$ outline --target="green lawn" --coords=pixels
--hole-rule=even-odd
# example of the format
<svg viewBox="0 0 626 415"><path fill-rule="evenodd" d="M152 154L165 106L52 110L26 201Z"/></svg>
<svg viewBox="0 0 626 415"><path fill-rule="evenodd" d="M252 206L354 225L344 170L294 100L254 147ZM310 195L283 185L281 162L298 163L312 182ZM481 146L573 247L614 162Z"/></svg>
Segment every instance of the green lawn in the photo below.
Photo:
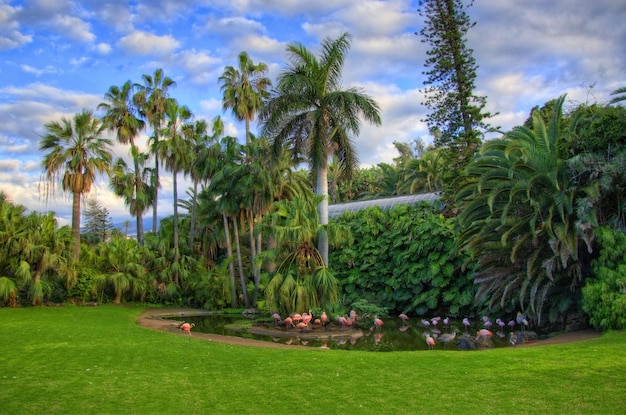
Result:
<svg viewBox="0 0 626 415"><path fill-rule="evenodd" d="M103 306L86 308L68 307L0 309L0 414L338 414L614 414L626 412L626 332L610 332L598 339L564 345L499 349L478 352L428 351L380 353L333 350L273 349L229 345L147 329L137 325L136 320L142 309L138 306Z"/></svg>

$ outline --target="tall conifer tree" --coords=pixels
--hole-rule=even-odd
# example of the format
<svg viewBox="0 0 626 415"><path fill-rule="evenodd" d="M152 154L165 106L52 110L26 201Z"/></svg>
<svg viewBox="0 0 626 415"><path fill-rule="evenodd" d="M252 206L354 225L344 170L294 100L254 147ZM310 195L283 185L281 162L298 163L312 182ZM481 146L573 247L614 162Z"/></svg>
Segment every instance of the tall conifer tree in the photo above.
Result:
<svg viewBox="0 0 626 415"><path fill-rule="evenodd" d="M492 115L483 111L486 103L486 97L474 95L477 65L473 57L473 50L466 46L466 38L468 31L476 24L470 20L466 10L473 4L473 0L466 4L461 0L420 0L418 12L424 19L424 25L417 34L421 37L421 42L430 45L425 63L426 71L422 72L427 77L424 82L427 99L425 104L430 111L425 120L435 139L434 146L439 147L448 147L459 160L461 165L465 165L479 146L482 136L491 127L482 121Z"/></svg>

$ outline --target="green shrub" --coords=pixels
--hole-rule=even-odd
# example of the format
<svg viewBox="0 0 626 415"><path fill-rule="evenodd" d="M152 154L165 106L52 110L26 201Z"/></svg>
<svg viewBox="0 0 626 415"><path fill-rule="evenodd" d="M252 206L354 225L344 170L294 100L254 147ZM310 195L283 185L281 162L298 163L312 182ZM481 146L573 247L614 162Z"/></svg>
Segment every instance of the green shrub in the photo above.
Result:
<svg viewBox="0 0 626 415"><path fill-rule="evenodd" d="M592 261L593 277L588 279L582 291L583 295L583 309L589 315L590 321L593 325L604 330L613 329L626 329L626 235L607 227L596 229L596 239L600 248L599 257Z"/></svg>

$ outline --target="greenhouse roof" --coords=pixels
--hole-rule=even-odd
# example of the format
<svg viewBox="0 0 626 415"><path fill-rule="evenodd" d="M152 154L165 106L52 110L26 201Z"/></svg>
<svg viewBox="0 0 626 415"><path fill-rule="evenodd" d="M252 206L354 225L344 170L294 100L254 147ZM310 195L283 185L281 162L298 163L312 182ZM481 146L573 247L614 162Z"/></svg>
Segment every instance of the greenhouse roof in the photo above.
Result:
<svg viewBox="0 0 626 415"><path fill-rule="evenodd" d="M399 205L415 204L423 201L427 201L431 203L436 200L440 200L441 195L440 191L435 193L415 194L379 199L367 200L344 203L329 205L328 210L329 217L336 217L346 212L354 212L373 206L377 206L384 210Z"/></svg>

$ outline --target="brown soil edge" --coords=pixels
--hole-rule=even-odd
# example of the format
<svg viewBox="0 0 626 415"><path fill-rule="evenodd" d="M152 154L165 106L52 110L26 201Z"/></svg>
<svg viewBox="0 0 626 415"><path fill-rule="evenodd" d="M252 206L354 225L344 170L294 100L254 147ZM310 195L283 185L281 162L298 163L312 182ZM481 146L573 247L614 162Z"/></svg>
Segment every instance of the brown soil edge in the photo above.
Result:
<svg viewBox="0 0 626 415"><path fill-rule="evenodd" d="M210 312L192 309L182 309L167 308L163 309L148 309L141 313L137 321L138 325L146 328L168 332L180 335L189 336L178 327L183 323L186 316L212 315ZM226 336L214 334L194 332L193 331L191 337L204 339L212 342L254 347L275 348L288 348L290 349L299 348L311 350L310 347L295 345L289 345L233 336ZM171 320L178 316L181 320Z"/></svg>
<svg viewBox="0 0 626 415"><path fill-rule="evenodd" d="M138 325L151 329L169 332L175 334L187 336L188 335L177 327L184 322L185 316L211 315L211 312L192 309L184 309L164 308L162 309L149 309L142 312L137 321ZM192 332L192 337L199 338L214 342L221 343L254 347L277 348L288 348L292 349L297 348L311 350L310 347L294 345L288 345L259 340L230 336L225 336L216 334ZM590 340L600 337L601 333L593 329L582 330L562 333L557 334L548 338L515 346L517 347L525 347L551 345ZM171 320L175 316L180 316L180 320Z"/></svg>

